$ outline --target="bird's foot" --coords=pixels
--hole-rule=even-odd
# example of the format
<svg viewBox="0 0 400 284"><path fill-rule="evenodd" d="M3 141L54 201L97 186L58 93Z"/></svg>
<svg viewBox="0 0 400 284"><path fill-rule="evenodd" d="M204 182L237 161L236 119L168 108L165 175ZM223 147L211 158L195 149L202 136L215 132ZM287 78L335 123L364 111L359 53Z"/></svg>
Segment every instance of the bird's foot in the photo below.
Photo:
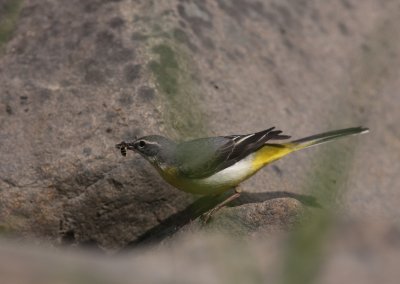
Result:
<svg viewBox="0 0 400 284"><path fill-rule="evenodd" d="M217 211L221 208L214 208L204 213L200 216L200 219L203 224L207 224L211 219L216 212Z"/></svg>
<svg viewBox="0 0 400 284"><path fill-rule="evenodd" d="M200 217L203 223L204 224L208 223L214 214L218 211L226 206L227 204L236 199L240 196L240 192L236 189L235 188L235 193L216 206L207 212L201 215L201 217Z"/></svg>

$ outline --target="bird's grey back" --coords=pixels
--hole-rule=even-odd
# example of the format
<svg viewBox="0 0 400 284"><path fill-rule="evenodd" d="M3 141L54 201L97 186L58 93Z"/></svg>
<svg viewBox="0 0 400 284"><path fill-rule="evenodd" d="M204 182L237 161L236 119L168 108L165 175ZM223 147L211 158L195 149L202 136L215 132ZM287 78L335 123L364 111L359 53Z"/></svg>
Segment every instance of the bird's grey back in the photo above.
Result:
<svg viewBox="0 0 400 284"><path fill-rule="evenodd" d="M176 148L176 162L179 167L180 172L185 175L191 177L201 177L210 173L213 172L217 165L222 163L223 157L227 157L228 152L230 152L233 141L224 137L211 137L209 138L202 138L185 142L179 143Z"/></svg>

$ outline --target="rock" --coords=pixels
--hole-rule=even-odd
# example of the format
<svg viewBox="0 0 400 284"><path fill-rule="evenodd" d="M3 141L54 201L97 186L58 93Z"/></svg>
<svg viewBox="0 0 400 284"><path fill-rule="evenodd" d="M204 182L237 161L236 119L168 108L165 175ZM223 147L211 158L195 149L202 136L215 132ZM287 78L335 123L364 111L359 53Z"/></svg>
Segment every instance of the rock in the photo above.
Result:
<svg viewBox="0 0 400 284"><path fill-rule="evenodd" d="M365 1L362 6L348 0L331 3L306 1L156 1L89 1L32 0L23 4L11 36L4 39L4 51L0 58L0 140L1 165L0 170L0 227L3 232L67 244L96 246L105 249L119 249L170 237L177 231L199 230L199 223L189 224L218 199L198 209L198 200L167 185L143 159L131 153L124 159L114 147L115 143L141 135L159 133L178 140L211 135L246 133L275 126L296 138L332 129L366 124L374 131L369 137L355 138L294 155L264 170L243 185L245 191L258 195L252 203L243 200L234 207L222 209L208 226L246 236L259 232L271 233L289 228L303 209L336 205L352 218L378 217L387 220L397 216L399 195L392 190L397 186L399 132L397 103L399 53L397 1Z"/></svg>
<svg viewBox="0 0 400 284"><path fill-rule="evenodd" d="M40 275L42 284L61 283L76 283L76 279L83 279L87 282L132 283L132 279L140 283L157 283L166 281L176 283L231 283L237 281L241 283L254 283L270 281L274 283L284 282L287 273L282 273L282 264L287 252L284 241L287 237L286 233L257 234L244 238L235 238L221 233L196 230L170 240L167 244L147 249L135 250L128 255L101 257L98 253L69 250L57 250L42 246L37 247L23 246L0 240L0 263L2 279L5 283L30 283ZM339 280L348 281L352 283L375 283L376 279L384 279L386 283L397 283L398 260L400 256L400 234L389 224L379 226L369 223L340 225L335 229L326 251L326 257L316 278L317 283L335 283ZM307 262L306 258L301 261Z"/></svg>

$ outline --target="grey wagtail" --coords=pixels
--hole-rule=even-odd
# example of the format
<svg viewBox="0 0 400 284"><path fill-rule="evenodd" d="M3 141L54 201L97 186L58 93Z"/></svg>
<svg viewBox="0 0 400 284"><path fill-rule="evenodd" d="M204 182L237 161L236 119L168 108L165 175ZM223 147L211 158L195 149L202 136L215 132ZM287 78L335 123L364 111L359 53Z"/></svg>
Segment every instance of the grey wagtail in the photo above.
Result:
<svg viewBox="0 0 400 284"><path fill-rule="evenodd" d="M206 221L218 210L231 201L240 196L238 185L268 164L281 158L292 152L330 141L345 136L359 134L368 132L368 128L356 127L327 132L284 143L273 143L272 141L289 139L289 137L273 127L266 130L246 135L234 135L202 138L184 142L177 143L165 137L157 135L145 136L130 142L122 142L116 145L122 155L126 157L126 151L131 150L140 154L153 165L164 179L173 186L185 192L203 195L217 195L235 187L235 193L204 215Z"/></svg>

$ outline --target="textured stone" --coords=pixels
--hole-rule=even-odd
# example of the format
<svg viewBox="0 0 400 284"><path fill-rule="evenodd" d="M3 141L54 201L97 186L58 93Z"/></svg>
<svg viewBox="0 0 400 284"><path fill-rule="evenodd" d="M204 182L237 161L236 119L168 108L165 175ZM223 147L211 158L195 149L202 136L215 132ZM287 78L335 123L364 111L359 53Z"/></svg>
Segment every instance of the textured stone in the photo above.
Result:
<svg viewBox="0 0 400 284"><path fill-rule="evenodd" d="M244 197L236 206L222 209L207 227L241 236L285 230L294 224L302 209L316 210L333 202L349 219L395 220L398 216L399 190L398 167L400 138L398 103L400 47L398 2L369 0L360 5L354 1L321 2L315 1L174 1L98 1L65 1L33 0L24 2L12 35L4 44L4 51L0 58L0 201L0 228L2 232L68 244L96 246L107 249L116 249L169 238L177 232L198 231L204 228L197 222L189 222L219 200L200 201L167 185L143 159L130 153L127 158L121 157L114 147L115 143L141 135L157 133L180 139L212 135L245 133L276 126L295 138L328 130L362 124L373 129L369 136L357 137L293 155L264 170L243 184L243 189L255 196L250 203Z"/></svg>

